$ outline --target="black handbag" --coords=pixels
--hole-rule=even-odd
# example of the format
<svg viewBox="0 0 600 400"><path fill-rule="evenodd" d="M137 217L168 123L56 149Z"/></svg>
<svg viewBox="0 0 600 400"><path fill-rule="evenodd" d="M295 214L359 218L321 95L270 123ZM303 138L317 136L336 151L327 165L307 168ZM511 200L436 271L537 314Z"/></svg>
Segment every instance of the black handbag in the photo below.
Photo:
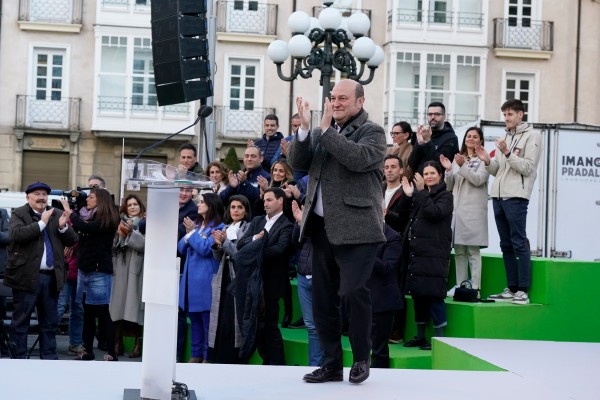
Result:
<svg viewBox="0 0 600 400"><path fill-rule="evenodd" d="M479 302L479 289L473 289L470 281L466 280L461 283L459 287L455 289L453 300L461 302Z"/></svg>

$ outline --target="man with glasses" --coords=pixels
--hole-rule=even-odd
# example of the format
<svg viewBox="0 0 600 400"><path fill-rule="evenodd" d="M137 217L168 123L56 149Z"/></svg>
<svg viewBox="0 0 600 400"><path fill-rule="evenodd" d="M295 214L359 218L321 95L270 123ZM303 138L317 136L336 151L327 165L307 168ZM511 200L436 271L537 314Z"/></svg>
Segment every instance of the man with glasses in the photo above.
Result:
<svg viewBox="0 0 600 400"><path fill-rule="evenodd" d="M450 123L446 119L446 113L445 106L440 102L431 102L427 109L427 125L419 125L416 134L416 143L413 143L413 150L408 162L409 166L413 172L423 173L423 166L428 161L439 161L439 158L442 154L452 162L455 154L459 152L458 139Z"/></svg>

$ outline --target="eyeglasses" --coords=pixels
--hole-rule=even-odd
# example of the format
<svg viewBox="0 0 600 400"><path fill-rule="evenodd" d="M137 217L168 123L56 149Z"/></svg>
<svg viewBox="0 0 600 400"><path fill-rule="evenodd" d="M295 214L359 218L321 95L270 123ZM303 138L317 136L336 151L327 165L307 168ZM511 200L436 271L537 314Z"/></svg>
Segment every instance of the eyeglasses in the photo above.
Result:
<svg viewBox="0 0 600 400"><path fill-rule="evenodd" d="M405 132L396 132L392 131L388 133L391 135L389 136L393 136L391 137L403 134Z"/></svg>
<svg viewBox="0 0 600 400"><path fill-rule="evenodd" d="M445 115L442 113L436 112L434 113L427 113L427 116L430 117L439 117Z"/></svg>

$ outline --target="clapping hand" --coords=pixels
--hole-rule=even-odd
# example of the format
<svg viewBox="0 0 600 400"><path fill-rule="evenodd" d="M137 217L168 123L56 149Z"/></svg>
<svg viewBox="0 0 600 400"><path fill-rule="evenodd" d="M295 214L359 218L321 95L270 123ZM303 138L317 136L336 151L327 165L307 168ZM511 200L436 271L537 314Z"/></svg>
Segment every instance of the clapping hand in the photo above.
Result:
<svg viewBox="0 0 600 400"><path fill-rule="evenodd" d="M259 175L258 177L257 175L257 182L260 188L261 192L261 193L268 188L269 183L267 179L264 177Z"/></svg>
<svg viewBox="0 0 600 400"><path fill-rule="evenodd" d="M325 98L325 101L323 107L323 113L320 125L321 131L324 132L331 126L331 121L333 117L333 106L329 98Z"/></svg>
<svg viewBox="0 0 600 400"><path fill-rule="evenodd" d="M455 161L459 167L463 167L462 166L466 160L464 155L457 153L454 158Z"/></svg>
<svg viewBox="0 0 600 400"><path fill-rule="evenodd" d="M415 173L414 177L413 181L414 180L416 190L420 190L419 191L424 189L424 180L421 174L417 173Z"/></svg>
<svg viewBox="0 0 600 400"><path fill-rule="evenodd" d="M452 167L452 162L446 157L442 154L439 156L440 164L444 167L446 171L451 171ZM456 155L455 158L456 160Z"/></svg>
<svg viewBox="0 0 600 400"><path fill-rule="evenodd" d="M293 215L297 223L300 224L302 220L303 210L304 210L304 206L302 206L300 207L297 202L298 201L292 201L292 209Z"/></svg>
<svg viewBox="0 0 600 400"><path fill-rule="evenodd" d="M248 139L247 142L247 147L255 146L254 140L250 139Z"/></svg>
<svg viewBox="0 0 600 400"><path fill-rule="evenodd" d="M213 230L211 233L214 241L217 245L220 248L226 239L226 233L225 229L221 230L216 229L218 230Z"/></svg>
<svg viewBox="0 0 600 400"><path fill-rule="evenodd" d="M196 225L193 220L192 221L189 217L185 217L183 220L183 223L186 229L187 234L188 233L192 231L196 228Z"/></svg>
<svg viewBox="0 0 600 400"><path fill-rule="evenodd" d="M239 182L237 176L237 174L231 170L228 172L228 176L229 186L230 184L231 188L235 188L238 186Z"/></svg>
<svg viewBox="0 0 600 400"><path fill-rule="evenodd" d="M485 149L482 145L478 145L475 149L476 154L479 159L484 162L485 165L489 165L490 161L491 160L489 155Z"/></svg>
<svg viewBox="0 0 600 400"><path fill-rule="evenodd" d="M303 101L302 97L298 96L296 99L296 103L298 112L301 122L300 128L304 131L308 130L310 126L310 116L309 105L308 101Z"/></svg>
<svg viewBox="0 0 600 400"><path fill-rule="evenodd" d="M402 188L403 192L409 197L412 197L414 190L413 184L410 182L406 176L405 175L402 179Z"/></svg>
<svg viewBox="0 0 600 400"><path fill-rule="evenodd" d="M281 150L281 154L285 157L287 157L287 150L290 144L290 142L286 140L282 140L280 146Z"/></svg>

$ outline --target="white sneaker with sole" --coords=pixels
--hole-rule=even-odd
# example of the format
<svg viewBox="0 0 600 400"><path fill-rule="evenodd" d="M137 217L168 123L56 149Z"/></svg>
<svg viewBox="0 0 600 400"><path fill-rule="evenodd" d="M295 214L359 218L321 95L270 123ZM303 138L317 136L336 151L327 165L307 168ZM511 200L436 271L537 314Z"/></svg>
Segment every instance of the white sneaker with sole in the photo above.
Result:
<svg viewBox="0 0 600 400"><path fill-rule="evenodd" d="M530 300L527 293L523 291L517 291L514 296L512 303L515 304L521 305L525 305L530 303Z"/></svg>
<svg viewBox="0 0 600 400"><path fill-rule="evenodd" d="M497 302L512 302L515 295L510 289L506 288L505 288L503 292L501 293L488 296L488 300L493 300Z"/></svg>
<svg viewBox="0 0 600 400"><path fill-rule="evenodd" d="M460 285L456 285L450 289L447 293L447 297L454 297L455 291L459 286Z"/></svg>

